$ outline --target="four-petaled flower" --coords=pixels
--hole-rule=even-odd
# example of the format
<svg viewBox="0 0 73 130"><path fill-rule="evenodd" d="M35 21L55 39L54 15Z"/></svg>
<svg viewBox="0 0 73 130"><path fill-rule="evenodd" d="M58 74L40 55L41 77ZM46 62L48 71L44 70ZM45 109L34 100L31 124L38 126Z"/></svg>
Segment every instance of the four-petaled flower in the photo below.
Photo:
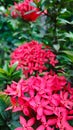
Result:
<svg viewBox="0 0 73 130"><path fill-rule="evenodd" d="M32 127L32 126L35 122L35 118L33 117L27 121L26 121L24 117L20 116L20 123L22 126L23 127L19 127L14 130L34 130Z"/></svg>

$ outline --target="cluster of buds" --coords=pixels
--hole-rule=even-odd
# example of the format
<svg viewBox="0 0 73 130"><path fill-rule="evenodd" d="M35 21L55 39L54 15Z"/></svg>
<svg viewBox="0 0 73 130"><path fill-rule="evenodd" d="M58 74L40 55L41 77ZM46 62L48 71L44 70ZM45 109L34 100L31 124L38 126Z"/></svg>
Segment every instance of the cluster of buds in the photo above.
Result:
<svg viewBox="0 0 73 130"><path fill-rule="evenodd" d="M42 14L40 10L39 9L39 8L33 6L32 4L33 0L24 0L23 2L19 3L15 3L13 7L10 8L11 12L11 16L14 18L20 17L25 20L30 21L34 21Z"/></svg>
<svg viewBox="0 0 73 130"><path fill-rule="evenodd" d="M16 62L18 62L17 70L18 69L22 68L23 72L23 74L27 77L31 75L35 72L35 74L39 74L40 73L48 70L48 69L45 64L47 64L49 67L49 64L53 66L55 66L58 61L57 62L56 56L50 49L50 48L47 49L44 45L44 48L42 43L38 43L37 41L30 41L32 42L28 42L23 44L14 50L14 51L11 55L11 63L10 63L11 65L15 63Z"/></svg>

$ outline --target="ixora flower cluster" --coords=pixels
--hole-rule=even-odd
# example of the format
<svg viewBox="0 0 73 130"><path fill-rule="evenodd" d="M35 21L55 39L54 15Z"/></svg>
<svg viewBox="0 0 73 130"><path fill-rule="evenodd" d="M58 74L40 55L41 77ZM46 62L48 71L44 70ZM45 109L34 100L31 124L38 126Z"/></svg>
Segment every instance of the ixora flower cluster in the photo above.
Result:
<svg viewBox="0 0 73 130"><path fill-rule="evenodd" d="M22 2L17 4L16 2L14 5L15 6L10 8L11 12L11 16L14 18L20 17L25 20L30 21L34 21L42 14L40 10L39 9L39 8L33 6L32 4L33 0L25 0ZM38 1L37 0L37 2L38 2Z"/></svg>
<svg viewBox="0 0 73 130"><path fill-rule="evenodd" d="M70 86L70 85L63 76L59 76L56 74L51 75L48 73L43 76L44 77L37 76L33 76L27 79L26 80L22 79L17 83L18 82L14 82L10 85L8 85L6 91L5 89L5 93L9 95L11 98L11 103L12 105L6 110L12 109L13 112L20 111L23 113L23 116L20 116L20 124L22 125L14 130L57 130L73 130L73 128L69 123L68 121L73 119L73 115L72 117L73 111L73 90Z"/></svg>
<svg viewBox="0 0 73 130"><path fill-rule="evenodd" d="M69 123L69 121L73 119L73 115L72 117L73 111L73 88L71 88L70 83L69 84L64 76L58 76L54 71L48 72L46 65L45 67L46 62L47 64L51 64L53 67L55 66L57 62L55 54L48 48L47 48L41 44L40 44L36 41L32 41L19 46L11 55L11 65L17 61L18 61L18 64L17 69L22 68L23 72L26 76L26 79L20 79L20 81L18 83L14 81L13 81L11 85L8 85L6 90L5 91L6 94L10 96L11 104L11 106L6 109L8 110L12 109L12 112L16 112L19 111L23 114L21 115L20 116L20 122L21 126L15 129L16 130L60 130L73 130L73 128ZM41 72L47 72L42 76L37 75ZM35 76L32 76L33 72L35 71L38 72ZM31 74L31 76L28 77L29 74Z"/></svg>
<svg viewBox="0 0 73 130"><path fill-rule="evenodd" d="M49 65L49 64L53 66L55 66L58 61L57 62L56 57L54 53L48 48L48 49L45 47L43 47L43 44L41 44L36 41L30 41L32 42L25 43L14 50L14 51L11 55L11 63L10 63L11 65L15 63L15 62L19 62L18 63L17 69L22 68L23 72L23 75L24 73L26 77L27 77L32 74L34 73L36 74L40 73L44 71L48 71L46 70L48 69L45 64Z"/></svg>

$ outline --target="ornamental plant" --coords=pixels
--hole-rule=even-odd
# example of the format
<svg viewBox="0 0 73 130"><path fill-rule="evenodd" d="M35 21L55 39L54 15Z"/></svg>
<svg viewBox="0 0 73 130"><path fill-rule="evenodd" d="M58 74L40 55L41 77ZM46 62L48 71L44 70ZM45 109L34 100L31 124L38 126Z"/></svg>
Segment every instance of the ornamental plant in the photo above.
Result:
<svg viewBox="0 0 73 130"><path fill-rule="evenodd" d="M57 129L62 130L73 130L73 128L69 123L68 121L73 119L73 115L72 117L73 111L73 90L70 85L70 82L69 84L64 76L58 76L56 73L52 74L48 73L43 76L44 77L37 76L33 76L27 79L26 80L22 79L17 83L18 82L14 82L10 85L8 85L6 90L5 91L6 94L10 96L11 100L11 106L6 109L8 110L12 109L12 112L22 111L22 115L20 115L20 124L22 125L14 130L34 130L53 130Z"/></svg>
<svg viewBox="0 0 73 130"><path fill-rule="evenodd" d="M67 25L71 27L73 23L72 21L68 21L72 16L71 10L68 11L70 5L69 0L24 0L25 1L19 0L15 0L14 5L9 7L7 11L5 10L7 7L7 1L5 5L5 9L1 8L1 21L5 16L4 30L9 31L12 29L11 34L11 38L9 37L10 33L4 34L7 40L7 45L11 45L11 43L18 43L12 48L12 45L10 49L11 50L7 50L7 56L10 52L10 60L9 64L5 65L2 70L0 67L0 76L1 86L3 91L0 92L0 129L11 130L73 130L73 90L72 79L73 75L72 73L73 51L70 51L73 45L71 45L68 38L70 38L72 44L72 32L64 32L68 30ZM1 42L4 43L4 36ZM1 0L0 4L4 2L4 0ZM1 50L1 54L3 54L2 48ZM3 58L1 63L4 62ZM13 3L13 0L9 3ZM67 17L67 20L63 19ZM67 50L67 44L69 50ZM12 16L9 16L9 12L10 14ZM8 25L6 29L6 24ZM70 71L70 76L68 75ZM3 46L1 47L6 49ZM8 26L10 29L8 30ZM18 45L21 43L22 45ZM70 0L72 2L73 0ZM2 37L3 33L2 35L0 37ZM7 24L6 22L7 19ZM20 47L15 47L18 46ZM11 52L12 49L12 53Z"/></svg>
<svg viewBox="0 0 73 130"><path fill-rule="evenodd" d="M24 77L25 78L21 78L18 82L13 81L11 85L8 85L4 92L8 95L10 96L11 104L12 105L5 110L12 110L12 112L21 112L19 119L20 123L20 127L14 129L17 130L24 130L22 129L31 130L53 130L57 129L64 130L72 130L73 128L69 123L73 118L72 113L73 115L73 88L71 88L71 84L68 82L64 76L59 76L53 69L52 71L52 66L55 67L57 62L58 62L56 59L56 55L52 52L50 47L48 48L41 43L39 43L36 41L33 41L25 43L14 50L14 52L12 52L11 57L10 66L11 66L16 62L18 62L17 69L18 71L21 67ZM51 70L47 69L50 67L45 64L51 65ZM41 76L40 77L40 73L45 73ZM33 74L34 72L34 76L32 76Z"/></svg>

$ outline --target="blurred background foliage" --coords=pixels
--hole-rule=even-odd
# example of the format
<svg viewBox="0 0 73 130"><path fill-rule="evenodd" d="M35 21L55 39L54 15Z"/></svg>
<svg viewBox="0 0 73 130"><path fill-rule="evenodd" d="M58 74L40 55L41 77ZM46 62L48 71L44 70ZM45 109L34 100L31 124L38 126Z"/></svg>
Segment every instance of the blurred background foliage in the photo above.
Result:
<svg viewBox="0 0 73 130"><path fill-rule="evenodd" d="M30 22L24 21L25 20L19 18L15 19L11 17L9 9L9 7L13 5L15 1L16 2L20 2L24 0L0 0L0 90L1 90L5 89L6 85L11 83L12 80L18 81L22 74L21 70L15 72L15 70L17 63L10 68L8 65L9 64L10 54L16 47L22 44L27 41L29 41L33 39L39 41L40 43L42 42L46 45L51 47L51 48L57 56L58 61L59 59L59 64L57 65L55 69L58 70L58 74L61 75L65 75L69 81L73 84L73 0L40 0L39 4L36 4L36 0L34 0L33 6L36 6L40 8L42 12L45 10L47 10L47 14L46 12L41 16L34 22ZM10 115L10 111L6 112L4 112L5 108L9 105L8 98L5 96L7 95L1 95L0 93L0 130L4 130L2 129L9 130L14 130L15 127L19 126L18 121L17 123L18 117L18 113L12 115L11 113ZM61 68L63 73L60 72ZM6 98L7 99L7 103L6 100Z"/></svg>
<svg viewBox="0 0 73 130"><path fill-rule="evenodd" d="M15 1L16 2L20 2L23 0L10 0L12 1L6 0L1 0L0 3L0 66L1 68L8 59L9 61L9 56L10 54L14 49L15 48L26 41L29 41L33 39L46 44L47 45L52 47L53 51L57 54L57 58L59 59L60 65L59 67L64 69L66 73L66 76L70 77L68 78L72 77L73 73L73 53L66 53L66 51L72 51L73 47L73 7L73 0L40 0L39 4L36 5L36 0L34 0L34 2L33 6L37 6L41 9L42 13L44 10L47 10L47 14L46 12L44 16L44 14L40 17L34 22L30 22L24 21L25 20L19 18L15 19L10 16L10 14L9 7L13 5Z"/></svg>
<svg viewBox="0 0 73 130"><path fill-rule="evenodd" d="M22 19L18 18L12 18L10 14L9 7L13 5L15 1L16 2L20 2L23 0L10 0L12 1L6 0L1 0L0 3L0 67L1 67L6 63L4 62L9 61L9 56L12 51L18 46L26 41L28 41L33 40L31 39L37 40L40 42L42 42L49 46L51 46L52 50L57 54L57 57L59 61L58 69L63 69L64 71L64 73L68 78L70 81L73 77L73 7L73 0L40 0L40 2L36 4L36 0L33 1L35 2L31 4L34 6L35 6L39 7L42 12L45 10L47 10L47 14L46 12L41 16L34 22L28 22Z"/></svg>

